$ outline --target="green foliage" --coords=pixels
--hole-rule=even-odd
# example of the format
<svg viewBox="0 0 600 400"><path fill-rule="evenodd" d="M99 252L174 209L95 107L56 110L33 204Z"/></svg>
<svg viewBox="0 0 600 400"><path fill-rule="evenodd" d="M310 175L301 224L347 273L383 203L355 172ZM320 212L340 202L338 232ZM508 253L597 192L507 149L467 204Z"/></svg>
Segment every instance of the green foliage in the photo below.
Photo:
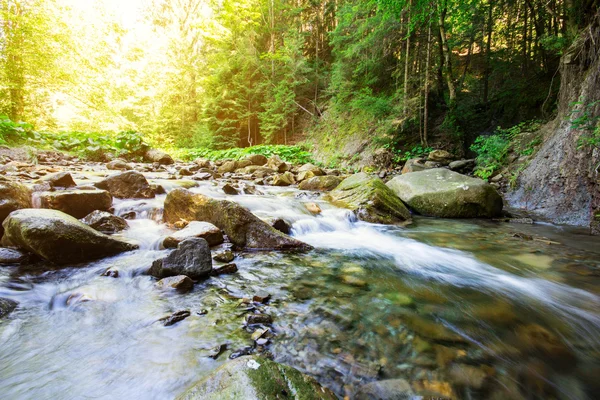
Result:
<svg viewBox="0 0 600 400"><path fill-rule="evenodd" d="M9 144L19 142L26 140L32 136L33 132L33 126L30 124L22 122L14 122L5 115L0 115L0 144Z"/></svg>
<svg viewBox="0 0 600 400"><path fill-rule="evenodd" d="M572 109L569 114L569 119L572 129L583 131L583 135L578 140L578 148L589 147L600 147L600 115L596 112L596 108L600 106L600 100L598 100L585 104L581 101L571 103Z"/></svg>
<svg viewBox="0 0 600 400"><path fill-rule="evenodd" d="M234 159L238 160L246 157L252 154L259 154L268 157L276 154L284 161L296 164L314 163L311 153L301 146L287 145L258 145L256 146L241 148L234 148L223 150L213 150L205 148L191 149L182 149L178 152L180 157L184 159L191 160L198 158L205 158L211 160Z"/></svg>

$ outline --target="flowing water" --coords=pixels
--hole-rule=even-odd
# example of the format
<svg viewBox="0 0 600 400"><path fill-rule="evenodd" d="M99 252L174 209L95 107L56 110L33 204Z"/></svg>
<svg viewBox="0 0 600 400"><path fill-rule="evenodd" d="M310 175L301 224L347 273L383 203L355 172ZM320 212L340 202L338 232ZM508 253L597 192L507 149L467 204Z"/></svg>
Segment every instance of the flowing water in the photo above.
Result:
<svg viewBox="0 0 600 400"><path fill-rule="evenodd" d="M600 389L600 240L566 228L537 224L532 226L482 221L468 221L416 218L413 224L402 228L358 222L348 212L295 189L261 188L265 195L226 196L244 205L261 218L281 217L293 224L293 236L316 247L308 253L255 252L237 254L238 273L209 278L184 295L156 290L153 278L143 274L154 260L167 254L160 247L161 239L171 231L161 222L163 195L153 200L114 201L117 215L136 215L122 235L141 244L139 250L84 265L61 269L0 267L0 296L17 300L20 306L0 326L0 399L167 399L175 396L225 362L232 353L248 351L263 352L314 377L341 397L351 397L361 384L380 379L405 378L420 392L467 399L595 399ZM244 326L244 316L253 306L275 317L269 344L253 348L252 329ZM166 328L158 319L179 310L191 310L191 317ZM272 299L267 305L253 305L243 300L260 291L271 293ZM227 197L210 182L191 190L219 198ZM302 203L317 202L324 212L313 217ZM118 269L119 278L100 276L108 268ZM227 349L214 360L215 348L223 344ZM160 181L168 190L176 186L168 181Z"/></svg>

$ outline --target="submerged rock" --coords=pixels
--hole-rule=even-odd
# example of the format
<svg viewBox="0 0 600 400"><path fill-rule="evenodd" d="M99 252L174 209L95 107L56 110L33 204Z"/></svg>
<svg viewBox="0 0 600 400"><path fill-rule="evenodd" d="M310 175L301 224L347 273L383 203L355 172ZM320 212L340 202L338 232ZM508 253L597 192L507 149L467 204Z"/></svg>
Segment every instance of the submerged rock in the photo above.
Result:
<svg viewBox="0 0 600 400"><path fill-rule="evenodd" d="M95 210L106 211L112 206L112 198L108 191L102 190L63 190L65 191L43 192L39 192L34 195L34 202L36 207L48 209L58 210L77 218L83 218Z"/></svg>
<svg viewBox="0 0 600 400"><path fill-rule="evenodd" d="M258 356L244 356L228 362L216 370L210 375L194 384L184 393L177 397L178 400L201 400L234 399L255 400L292 398L318 400L333 400L338 399L330 390L322 387L312 378L295 369Z"/></svg>
<svg viewBox="0 0 600 400"><path fill-rule="evenodd" d="M181 275L185 275L195 280L201 279L209 276L212 270L212 260L209 246L205 239L195 237L186 239L178 244L178 247L165 258L154 261L149 271L150 275L160 279L167 277Z"/></svg>
<svg viewBox="0 0 600 400"><path fill-rule="evenodd" d="M400 199L378 177L370 176L365 173L358 173L347 178L338 185L334 190L329 193L329 198L333 204L352 210L360 220L375 223L391 224L400 223L411 219L410 213Z"/></svg>
<svg viewBox="0 0 600 400"><path fill-rule="evenodd" d="M25 209L15 211L9 215L3 224L6 233L2 239L2 245L13 246L31 252L46 260L60 265L65 264L83 262L101 258L136 249L137 245L118 240L98 232L71 216L57 210L39 209Z"/></svg>
<svg viewBox="0 0 600 400"><path fill-rule="evenodd" d="M233 252L229 250L225 250L214 255L213 258L215 261L228 263L234 260L235 256Z"/></svg>
<svg viewBox="0 0 600 400"><path fill-rule="evenodd" d="M186 227L170 235L163 240L163 246L166 248L176 248L180 242L188 238L195 237L204 239L208 242L209 246L214 246L224 242L224 238L220 229L211 223L198 221L193 221L188 223Z"/></svg>
<svg viewBox="0 0 600 400"><path fill-rule="evenodd" d="M408 381L401 379L389 379L391 380L386 380L371 382L360 387L357 392L354 398L356 400L408 400L413 399L415 395Z"/></svg>
<svg viewBox="0 0 600 400"><path fill-rule="evenodd" d="M30 189L20 183L0 180L0 238L4 231L1 225L8 215L12 212L19 209L30 208L32 207L32 194Z"/></svg>
<svg viewBox="0 0 600 400"><path fill-rule="evenodd" d="M176 290L181 293L186 293L192 290L194 284L192 280L188 276L182 275L176 275L178 276L167 277L160 280L154 285L162 289L172 289Z"/></svg>
<svg viewBox="0 0 600 400"><path fill-rule="evenodd" d="M1 319L7 316L17 307L18 303L10 299L2 298L0 298L0 319Z"/></svg>
<svg viewBox="0 0 600 400"><path fill-rule="evenodd" d="M486 182L480 179L468 177L443 168L439 168L398 176L387 183L388 187L415 211L423 215L450 218L464 218L493 217L499 215L502 210L503 202L496 189Z"/></svg>
<svg viewBox="0 0 600 400"><path fill-rule="evenodd" d="M326 176L316 176L311 178L307 180L302 181L299 186L299 189L303 190L318 191L327 191L335 189L342 181L338 176L324 175Z"/></svg>
<svg viewBox="0 0 600 400"><path fill-rule="evenodd" d="M101 189L107 190L114 197L123 199L138 198L154 198L155 194L145 177L141 173L134 171L127 171L125 172L117 173L99 182L95 183L95 186Z"/></svg>
<svg viewBox="0 0 600 400"><path fill-rule="evenodd" d="M216 276L226 274L232 274L238 271L237 265L234 263L230 263L214 268L210 275Z"/></svg>
<svg viewBox="0 0 600 400"><path fill-rule="evenodd" d="M92 212L83 218L82 222L94 229L98 231L106 234L110 234L114 233L119 232L128 228L128 225L125 219L118 216L112 214L106 211L101 211L97 210Z"/></svg>
<svg viewBox="0 0 600 400"><path fill-rule="evenodd" d="M195 194L184 189L175 189L168 194L164 204L164 220L168 223L174 223L180 220L197 221L204 221L212 223L224 231L232 243L239 247L244 247L254 249L310 249L310 246L278 231L254 215L247 209L236 203L224 200L215 200L201 194Z"/></svg>
<svg viewBox="0 0 600 400"><path fill-rule="evenodd" d="M165 326L170 326L175 324L185 319L191 315L190 311L186 310L182 310L174 313L168 316L159 319L159 321L163 322L164 327Z"/></svg>

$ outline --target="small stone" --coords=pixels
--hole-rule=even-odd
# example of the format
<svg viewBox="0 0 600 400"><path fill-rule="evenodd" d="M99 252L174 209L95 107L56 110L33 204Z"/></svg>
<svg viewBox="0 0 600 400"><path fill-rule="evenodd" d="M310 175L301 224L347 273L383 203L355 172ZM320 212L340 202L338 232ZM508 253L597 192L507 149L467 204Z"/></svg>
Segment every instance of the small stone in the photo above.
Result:
<svg viewBox="0 0 600 400"><path fill-rule="evenodd" d="M229 359L234 359L244 356L252 354L254 348L250 346L249 346L242 348L235 351L230 354Z"/></svg>
<svg viewBox="0 0 600 400"><path fill-rule="evenodd" d="M276 219L272 221L271 226L277 230L285 234L290 234L291 230L291 225L281 218L276 218Z"/></svg>
<svg viewBox="0 0 600 400"><path fill-rule="evenodd" d="M52 188L60 187L64 188L73 187L77 185L69 172L59 172L44 177L43 181L49 183Z"/></svg>
<svg viewBox="0 0 600 400"><path fill-rule="evenodd" d="M213 258L215 261L228 263L234 260L235 256L233 252L229 250L225 250L214 255Z"/></svg>
<svg viewBox="0 0 600 400"><path fill-rule="evenodd" d="M237 265L234 263L230 263L219 267L214 268L211 274L212 275L214 276L226 274L232 274L238 271Z"/></svg>
<svg viewBox="0 0 600 400"><path fill-rule="evenodd" d="M304 204L306 209L313 214L320 214L322 211L320 207L315 203L306 203Z"/></svg>
<svg viewBox="0 0 600 400"><path fill-rule="evenodd" d="M265 304L266 303L271 299L271 295L269 293L263 292L259 292L253 296L253 301L256 302Z"/></svg>
<svg viewBox="0 0 600 400"><path fill-rule="evenodd" d="M260 324L271 324L273 320L271 316L267 314L250 314L246 316L246 321L247 325Z"/></svg>
<svg viewBox="0 0 600 400"><path fill-rule="evenodd" d="M164 326L170 326L175 324L185 319L190 316L190 311L186 310L182 310L174 313L168 316L159 319L159 321L163 322Z"/></svg>
<svg viewBox="0 0 600 400"><path fill-rule="evenodd" d="M223 235L220 229L210 223L201 221L193 221L188 223L186 227L166 237L163 241L163 246L166 248L176 248L183 240L190 238L201 238L206 240L210 246L214 246L223 243L224 239Z"/></svg>
<svg viewBox="0 0 600 400"><path fill-rule="evenodd" d="M251 336L252 340L256 341L259 339L268 332L270 331L269 328L260 329L260 328L253 332L253 333Z"/></svg>
<svg viewBox="0 0 600 400"><path fill-rule="evenodd" d="M341 277L341 281L346 284L353 286L362 288L368 286L367 282L355 276L351 275L342 275Z"/></svg>
<svg viewBox="0 0 600 400"><path fill-rule="evenodd" d="M115 269L111 268L109 268L101 275L104 276L114 278L118 278L119 276L119 271Z"/></svg>
<svg viewBox="0 0 600 400"><path fill-rule="evenodd" d="M0 319L1 319L8 315L17 307L18 303L10 299L2 298L0 298Z"/></svg>
<svg viewBox="0 0 600 400"><path fill-rule="evenodd" d="M222 189L223 189L224 193L230 195L238 195L239 193L237 189L230 184L228 183L224 185Z"/></svg>
<svg viewBox="0 0 600 400"><path fill-rule="evenodd" d="M220 344L222 345L219 345L207 356L212 359L215 360L228 348L227 344Z"/></svg>
<svg viewBox="0 0 600 400"><path fill-rule="evenodd" d="M181 293L186 293L192 290L194 284L192 280L188 276L182 275L177 275L179 276L174 276L161 279L156 284L156 286L162 289L174 289Z"/></svg>

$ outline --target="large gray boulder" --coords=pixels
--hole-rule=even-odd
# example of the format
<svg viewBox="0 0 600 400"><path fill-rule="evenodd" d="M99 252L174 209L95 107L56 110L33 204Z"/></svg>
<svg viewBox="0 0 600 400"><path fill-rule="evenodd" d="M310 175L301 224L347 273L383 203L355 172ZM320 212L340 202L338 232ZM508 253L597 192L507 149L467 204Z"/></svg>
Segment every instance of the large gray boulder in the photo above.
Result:
<svg viewBox="0 0 600 400"><path fill-rule="evenodd" d="M12 212L19 209L30 208L32 207L32 191L24 185L16 182L0 180L0 238L4 231L1 225L8 215Z"/></svg>
<svg viewBox="0 0 600 400"><path fill-rule="evenodd" d="M187 391L177 397L177 400L210 400L233 399L256 400L292 398L306 400L337 400L333 392L321 386L312 378L291 367L280 364L265 358L254 356L245 356L226 363L208 376L192 385Z"/></svg>
<svg viewBox="0 0 600 400"><path fill-rule="evenodd" d="M202 238L206 240L210 246L214 246L224 242L224 238L220 229L211 223L198 221L192 221L184 228L170 235L163 240L163 247L168 248L176 248L180 242L188 238L195 237Z"/></svg>
<svg viewBox="0 0 600 400"><path fill-rule="evenodd" d="M124 171L126 172L117 173L99 182L95 183L95 187L108 191L114 197L122 199L141 198L155 198L155 193L142 173L134 171Z"/></svg>
<svg viewBox="0 0 600 400"><path fill-rule="evenodd" d="M102 190L66 190L62 191L54 191L38 192L34 194L34 201L35 207L50 209L59 210L76 218L83 218L95 210L106 211L112 206L112 197L108 191Z"/></svg>
<svg viewBox="0 0 600 400"><path fill-rule="evenodd" d="M212 270L212 259L210 249L208 243L203 238L189 238L179 243L178 248L174 250L165 258L154 261L149 271L150 275L160 279L173 276L184 275L196 280L209 276Z"/></svg>
<svg viewBox="0 0 600 400"><path fill-rule="evenodd" d="M444 168L436 168L430 170L415 172L395 177L387 183L388 187L397 195L412 209L422 215L449 218L463 218L492 217L497 216L502 212L503 202L501 197L493 186L482 180L462 175Z"/></svg>
<svg viewBox="0 0 600 400"><path fill-rule="evenodd" d="M335 205L353 210L358 219L373 223L392 224L402 223L411 219L410 213L406 207L402 202L385 184L382 180L377 177L369 175L365 173L359 173L351 176L342 181L335 189L328 194L328 199Z"/></svg>
<svg viewBox="0 0 600 400"><path fill-rule="evenodd" d="M10 247L16 247L34 254L46 260L59 265L89 261L131 250L136 249L137 245L115 239L94 230L73 217L57 210L41 209L23 209L12 212L3 223L5 233L2 239L2 245Z"/></svg>
<svg viewBox="0 0 600 400"><path fill-rule="evenodd" d="M181 188L169 192L165 201L163 218L165 222L173 224L181 220L190 221L205 221L213 224L223 230L233 244L240 248L281 250L302 249L310 249L310 246L278 231L254 215L247 209L236 203L225 200L215 200L201 194L196 194Z"/></svg>

